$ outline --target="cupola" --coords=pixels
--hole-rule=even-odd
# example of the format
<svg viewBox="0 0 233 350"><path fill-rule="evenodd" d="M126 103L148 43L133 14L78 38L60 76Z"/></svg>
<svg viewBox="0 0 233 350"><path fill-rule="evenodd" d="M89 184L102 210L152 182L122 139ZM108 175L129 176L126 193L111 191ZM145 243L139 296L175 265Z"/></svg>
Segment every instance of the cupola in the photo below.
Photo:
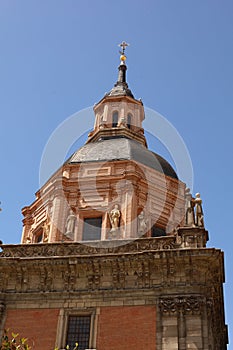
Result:
<svg viewBox="0 0 233 350"><path fill-rule="evenodd" d="M142 123L145 117L143 105L142 101L135 99L131 91L128 86L126 79L126 70L127 72L125 49L128 45L125 41L120 44L122 50L120 53L120 64L118 68L118 78L113 88L94 106L95 120L94 130L89 135L87 143L112 138L124 137L139 142L145 146L147 146L146 140L144 134L144 130L142 126Z"/></svg>

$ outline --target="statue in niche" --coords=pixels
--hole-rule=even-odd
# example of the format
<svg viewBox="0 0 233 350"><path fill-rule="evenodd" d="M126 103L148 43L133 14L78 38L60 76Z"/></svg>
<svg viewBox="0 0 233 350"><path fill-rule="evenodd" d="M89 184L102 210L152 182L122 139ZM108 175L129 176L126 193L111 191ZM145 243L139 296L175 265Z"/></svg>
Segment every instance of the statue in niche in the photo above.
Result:
<svg viewBox="0 0 233 350"><path fill-rule="evenodd" d="M185 225L191 227L195 226L195 220L194 209L194 205L195 205L189 188L187 188L185 192L186 192L185 195L186 200L185 209Z"/></svg>
<svg viewBox="0 0 233 350"><path fill-rule="evenodd" d="M32 224L30 229L26 238L26 242L27 244L34 243L33 240L33 236L36 226L34 221L33 224Z"/></svg>
<svg viewBox="0 0 233 350"><path fill-rule="evenodd" d="M50 230L50 225L49 221L45 221L43 225L43 242L48 242Z"/></svg>
<svg viewBox="0 0 233 350"><path fill-rule="evenodd" d="M107 125L105 125L103 116L101 116L99 126L101 128L103 128Z"/></svg>
<svg viewBox="0 0 233 350"><path fill-rule="evenodd" d="M30 244L31 242L31 237L29 236L27 236L26 240L26 244Z"/></svg>
<svg viewBox="0 0 233 350"><path fill-rule="evenodd" d="M74 233L76 221L76 216L73 211L72 209L71 209L66 221L65 231L65 235L73 235Z"/></svg>
<svg viewBox="0 0 233 350"><path fill-rule="evenodd" d="M126 126L126 119L124 116L120 118L120 122L119 126L127 127Z"/></svg>
<svg viewBox="0 0 233 350"><path fill-rule="evenodd" d="M46 220L44 222L42 227L43 231L43 242L45 243L49 241L50 227L51 226L50 222L50 218L49 211L51 211L51 207L50 210L48 208L46 215Z"/></svg>
<svg viewBox="0 0 233 350"><path fill-rule="evenodd" d="M119 209L119 206L116 204L109 214L110 221L111 225L112 229L111 227L111 232L114 231L118 230L119 228L120 219L121 213Z"/></svg>
<svg viewBox="0 0 233 350"><path fill-rule="evenodd" d="M195 222L196 226L200 227L204 227L204 218L202 206L202 199L200 197L200 193L196 193L196 198L194 199L195 209Z"/></svg>
<svg viewBox="0 0 233 350"><path fill-rule="evenodd" d="M138 233L140 236L146 233L147 228L148 224L148 220L145 218L145 214L142 210L138 216Z"/></svg>

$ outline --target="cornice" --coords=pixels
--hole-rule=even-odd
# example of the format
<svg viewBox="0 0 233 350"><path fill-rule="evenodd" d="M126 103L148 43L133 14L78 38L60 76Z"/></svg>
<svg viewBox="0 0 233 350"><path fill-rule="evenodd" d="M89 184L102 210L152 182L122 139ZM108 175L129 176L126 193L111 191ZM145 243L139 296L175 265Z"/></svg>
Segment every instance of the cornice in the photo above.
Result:
<svg viewBox="0 0 233 350"><path fill-rule="evenodd" d="M162 251L178 250L180 256L187 250L194 248L205 248L205 238L208 236L205 230L196 228L198 229L184 229L184 235L181 228L181 234L154 238L146 238L122 240L108 240L100 241L78 242L41 243L37 244L1 245L0 260L3 258L23 258L27 259L40 257L40 258L80 256L100 256L128 254ZM209 255L210 249L196 249L195 252Z"/></svg>

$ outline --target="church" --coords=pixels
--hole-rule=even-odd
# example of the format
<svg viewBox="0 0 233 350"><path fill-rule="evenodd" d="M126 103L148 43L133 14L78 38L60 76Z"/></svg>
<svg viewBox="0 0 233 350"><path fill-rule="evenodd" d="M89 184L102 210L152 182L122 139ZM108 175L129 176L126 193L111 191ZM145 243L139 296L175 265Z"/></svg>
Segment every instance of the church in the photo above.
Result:
<svg viewBox="0 0 233 350"><path fill-rule="evenodd" d="M220 249L207 247L208 232L205 228L202 200L198 192L194 197L187 186L178 177L175 170L163 157L148 149L142 121L146 118L142 101L135 98L127 83L126 74L127 69L125 50L128 44L122 41L117 81L113 87L94 107L95 120L93 130L89 133L85 144L73 153L39 190L33 203L23 208L23 227L21 245L1 245L0 260L0 332L8 329L27 338L32 350L47 350L73 348L78 342L78 350L177 350L227 350L228 337L225 323L223 294L224 272L224 254Z"/></svg>

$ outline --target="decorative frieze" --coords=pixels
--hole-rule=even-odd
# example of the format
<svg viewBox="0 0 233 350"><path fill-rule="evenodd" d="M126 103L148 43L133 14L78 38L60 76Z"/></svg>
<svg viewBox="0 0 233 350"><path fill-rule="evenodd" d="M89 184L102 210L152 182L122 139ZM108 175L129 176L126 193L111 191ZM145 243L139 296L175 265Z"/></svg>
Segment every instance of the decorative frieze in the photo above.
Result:
<svg viewBox="0 0 233 350"><path fill-rule="evenodd" d="M206 303L206 298L201 296L178 296L174 297L168 297L160 298L159 302L159 306L162 313L165 314L169 315L178 313L189 314L201 314L203 310L203 307Z"/></svg>
<svg viewBox="0 0 233 350"><path fill-rule="evenodd" d="M11 293L13 291L20 293L66 291L105 290L131 289L134 288L140 289L177 288L183 288L182 285L200 291L204 282L210 290L213 286L213 281L216 280L215 273L221 274L221 265L217 265L216 254L219 254L214 250L209 249L209 255L202 256L199 251L186 251L180 250L142 251L141 249L136 252L124 254L120 253L116 250L114 254L104 254L84 256L73 256L64 254L66 250L64 246L60 246L59 255L56 256L31 258L0 258L0 264L5 273L8 277L5 282L1 286L1 292ZM172 304L183 305L184 301L180 299L174 300L164 299L164 310L166 310L166 305ZM194 300L187 299L186 304L190 303L190 310L193 311ZM200 264L196 265L194 260L198 260ZM220 291L217 291L215 295L219 295ZM207 264L209 260L210 269Z"/></svg>
<svg viewBox="0 0 233 350"><path fill-rule="evenodd" d="M208 236L207 231L200 229L194 229L180 228L175 235L153 238L130 239L124 240L123 239L114 241L114 240L83 242L72 242L44 244L7 245L1 245L2 251L0 254L0 258L3 257L7 258L10 257L25 257L30 258L56 256L75 256L80 255L82 256L89 255L129 253L144 251L171 250L181 248L200 248L205 246Z"/></svg>
<svg viewBox="0 0 233 350"><path fill-rule="evenodd" d="M84 256L86 255L113 254L129 252L135 252L148 250L152 251L157 250L166 250L178 248L176 241L175 236L167 236L169 237L155 238L148 238L137 240L130 240L102 241L67 243L36 244L18 245L2 245L3 250L0 254L0 258L3 257L7 258L12 257L25 257L29 258L57 256L74 256L79 255Z"/></svg>

